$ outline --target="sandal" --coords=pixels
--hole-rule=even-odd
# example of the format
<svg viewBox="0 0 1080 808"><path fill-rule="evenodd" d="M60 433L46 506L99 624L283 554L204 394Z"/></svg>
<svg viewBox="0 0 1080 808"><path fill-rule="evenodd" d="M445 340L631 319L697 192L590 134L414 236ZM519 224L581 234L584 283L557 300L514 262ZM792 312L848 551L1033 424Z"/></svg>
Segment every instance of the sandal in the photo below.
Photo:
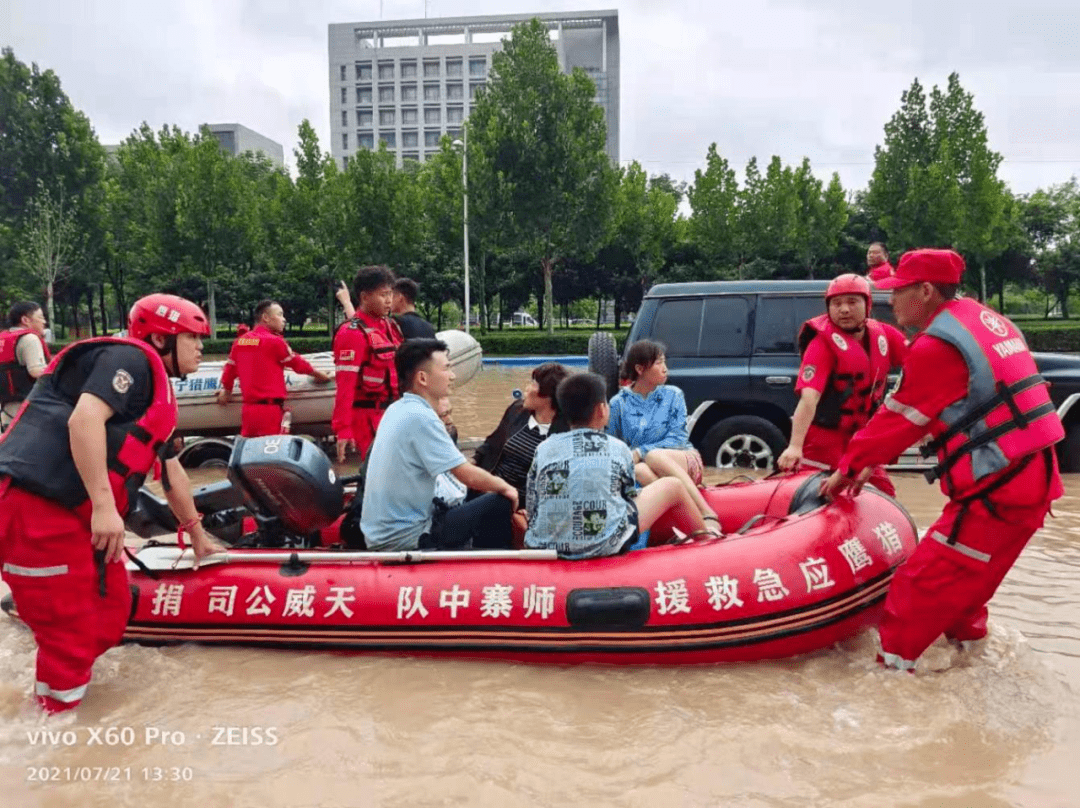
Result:
<svg viewBox="0 0 1080 808"><path fill-rule="evenodd" d="M724 533L720 527L720 522L717 515L713 514L702 516L703 522L707 523L710 521L715 522L717 528L706 527L702 532L706 532L710 533L715 537L723 537Z"/></svg>

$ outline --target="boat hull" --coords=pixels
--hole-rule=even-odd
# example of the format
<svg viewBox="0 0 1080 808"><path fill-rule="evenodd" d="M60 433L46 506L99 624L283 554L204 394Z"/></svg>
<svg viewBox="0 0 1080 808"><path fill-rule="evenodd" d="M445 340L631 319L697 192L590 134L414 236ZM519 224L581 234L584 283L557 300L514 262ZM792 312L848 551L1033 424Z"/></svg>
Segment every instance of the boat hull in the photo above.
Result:
<svg viewBox="0 0 1080 808"><path fill-rule="evenodd" d="M230 550L228 562L203 566L200 570L168 569L168 548L150 548L139 552L153 573L128 564L136 599L125 640L147 643L191 642L519 660L530 662L597 662L619 664L695 664L783 658L825 648L877 623L892 574L916 546L916 527L899 503L871 489L801 515L782 515L819 476L797 475L731 489L707 489L708 497L723 502L730 520L744 522L758 513L762 496L775 512L744 532L719 540L655 547L625 555L584 561L528 560L511 550L494 559L466 553L352 554L318 549L291 563L289 550L278 553L274 563L257 560L259 551Z"/></svg>
<svg viewBox="0 0 1080 808"><path fill-rule="evenodd" d="M242 405L238 386L234 391L234 400L226 405L219 405L215 400L225 362L202 362L196 373L172 381L178 404L178 425L175 434L180 437L199 436L224 436L237 434L240 430ZM285 368L286 406L291 412L293 432L319 437L331 434L330 424L336 393L335 383L316 384L311 377ZM449 346L456 387L460 388L473 379L482 367L482 349L476 339L463 331L449 330L436 334ZM334 364L332 351L303 355L316 369L333 375Z"/></svg>

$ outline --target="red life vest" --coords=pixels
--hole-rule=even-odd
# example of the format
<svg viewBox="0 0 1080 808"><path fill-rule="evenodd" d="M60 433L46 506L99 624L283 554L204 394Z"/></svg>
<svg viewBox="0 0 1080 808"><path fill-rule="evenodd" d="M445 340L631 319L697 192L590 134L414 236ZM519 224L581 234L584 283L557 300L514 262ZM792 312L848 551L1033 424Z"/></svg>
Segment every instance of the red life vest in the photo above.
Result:
<svg viewBox="0 0 1080 808"><path fill-rule="evenodd" d="M1008 319L971 299L964 298L947 302L922 334L938 338L958 348L969 371L968 394L945 409L931 425L930 433L935 437L920 449L925 457L937 452L939 464L925 476L931 481L940 477L943 492L950 497L963 497L982 490L977 483L1021 459L1052 446L1064 438L1064 429L1043 379L1021 333Z"/></svg>
<svg viewBox="0 0 1080 808"><path fill-rule="evenodd" d="M176 426L178 410L172 386L161 357L145 342L126 338L100 337L77 342L63 349L51 362L0 441L0 475L8 475L17 487L62 504L90 521L91 507L86 490L72 457L67 423L76 405L59 387L60 372L87 350L104 345L131 345L140 348L146 356L152 373L152 400L147 410L139 420L122 422L113 417L105 424L108 475L118 512L125 517L134 497Z"/></svg>
<svg viewBox="0 0 1080 808"><path fill-rule="evenodd" d="M46 361L50 360L50 353L47 345L42 337L31 329L22 328L17 330L0 332L0 405L24 400L34 385L36 379L30 375L26 367L19 362L16 353L17 344L22 337L31 333L40 340Z"/></svg>
<svg viewBox="0 0 1080 808"><path fill-rule="evenodd" d="M861 340L857 340L835 326L826 313L805 322L799 334L800 353L804 354L812 340L821 333L835 356L835 366L829 379L829 383L820 400L812 423L819 427L839 430L851 435L866 424L885 396L890 364L888 339L883 325L878 321L868 318L865 325L870 350L868 355Z"/></svg>
<svg viewBox="0 0 1080 808"><path fill-rule="evenodd" d="M340 334L349 339L349 330L361 333L367 345L364 362L359 366L354 401L390 402L398 397L399 387L394 357L397 348L404 340L400 327L392 318L385 318L396 341L388 340L381 330L369 327L358 315L338 328Z"/></svg>

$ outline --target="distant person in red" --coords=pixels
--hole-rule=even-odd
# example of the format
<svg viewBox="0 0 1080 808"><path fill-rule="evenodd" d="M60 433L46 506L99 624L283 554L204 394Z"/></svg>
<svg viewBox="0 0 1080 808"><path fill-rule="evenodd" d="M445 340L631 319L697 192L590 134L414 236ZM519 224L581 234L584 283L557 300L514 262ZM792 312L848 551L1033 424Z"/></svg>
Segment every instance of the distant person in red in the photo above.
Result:
<svg viewBox="0 0 1080 808"><path fill-rule="evenodd" d="M790 443L776 463L781 470L788 471L804 468L835 469L851 436L866 423L885 397L889 369L901 365L907 353L906 338L898 329L868 317L872 301L869 282L861 276L846 274L833 279L825 293L827 313L804 322L798 340L803 359L795 389L800 399L793 416ZM892 496L895 490L884 469L875 468L872 484Z"/></svg>
<svg viewBox="0 0 1080 808"><path fill-rule="evenodd" d="M241 337L250 332L251 328L245 323L241 323L237 325L236 332L236 337Z"/></svg>
<svg viewBox="0 0 1080 808"><path fill-rule="evenodd" d="M364 458L367 454L385 410L400 395L395 365L395 350L404 340L400 328L391 316L394 274L386 266L366 266L358 271L354 284L354 290L359 306L354 315L338 329L333 342L337 387L332 426L337 439L338 461L342 462L351 447Z"/></svg>
<svg viewBox="0 0 1080 808"><path fill-rule="evenodd" d="M880 242L874 242L869 245L866 258L868 270L867 277L876 284L878 281L888 277L895 271L889 262L889 255L884 245Z"/></svg>
<svg viewBox="0 0 1080 808"><path fill-rule="evenodd" d="M235 340L221 378L221 387L217 393L217 403L224 406L230 402L234 382L239 378L243 400L241 436L256 437L281 433L286 391L284 368L288 367L297 372L312 376L317 383L328 383L332 377L312 367L308 361L292 351L283 336L285 321L282 307L274 301L264 300L255 307L255 327Z"/></svg>
<svg viewBox="0 0 1080 808"><path fill-rule="evenodd" d="M207 318L195 303L169 294L153 294L136 301L129 314L128 337L101 337L73 343L59 353L39 378L9 430L0 438L0 572L12 591L18 614L33 632L38 647L34 693L38 704L49 713L76 708L88 689L95 659L120 642L131 613L132 595L124 559L125 517L146 475L160 460L165 496L182 532L190 533L196 560L223 548L203 530L192 496L190 482L169 441L177 422L177 403L170 380L198 370L203 338L209 334Z"/></svg>
<svg viewBox="0 0 1080 808"><path fill-rule="evenodd" d="M821 489L830 498L847 489L857 492L872 466L891 461L925 435L931 436L923 454L937 453L938 465L926 475L931 482L937 478L949 502L909 559L896 572L891 583L880 628L882 664L890 668L913 671L918 657L942 634L962 646L987 636L988 602L1034 532L1042 526L1051 502L1064 494L1053 446L1065 436L1062 424L1021 332L1008 319L971 299L955 297L965 262L952 250L923 249L905 253L892 277L882 280L882 288L892 289L892 305L899 325L920 330L912 342L899 385L868 424L852 438L838 467Z"/></svg>

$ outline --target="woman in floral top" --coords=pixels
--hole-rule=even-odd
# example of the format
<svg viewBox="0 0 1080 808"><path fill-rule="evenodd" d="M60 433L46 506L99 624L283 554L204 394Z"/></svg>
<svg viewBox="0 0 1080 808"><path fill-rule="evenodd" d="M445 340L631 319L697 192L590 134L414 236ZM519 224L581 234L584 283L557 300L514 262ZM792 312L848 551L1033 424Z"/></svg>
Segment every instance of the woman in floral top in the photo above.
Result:
<svg viewBox="0 0 1080 808"><path fill-rule="evenodd" d="M719 523L716 515L704 500L698 487L702 480L703 462L699 452L690 444L686 424L686 406L683 392L677 387L666 385L667 371L664 345L650 340L642 340L632 344L627 352L621 374L623 379L630 381L610 400L610 418L606 432L624 441L631 449L637 479L643 486L662 477L674 477L684 485L709 526L719 532Z"/></svg>

